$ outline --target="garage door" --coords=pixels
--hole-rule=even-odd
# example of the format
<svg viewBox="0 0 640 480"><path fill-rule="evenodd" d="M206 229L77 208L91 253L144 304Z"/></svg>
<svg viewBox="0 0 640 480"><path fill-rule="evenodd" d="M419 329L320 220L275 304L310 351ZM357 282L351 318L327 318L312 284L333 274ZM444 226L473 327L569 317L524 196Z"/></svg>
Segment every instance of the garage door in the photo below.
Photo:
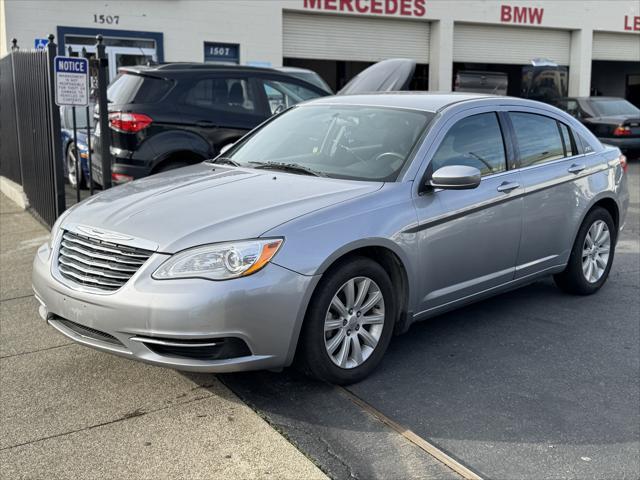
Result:
<svg viewBox="0 0 640 480"><path fill-rule="evenodd" d="M284 57L294 58L339 60L348 61L369 61L373 62L394 57L403 57L415 59L419 63L429 63L429 22L394 19L367 18L361 17L285 12L283 19L283 49Z"/></svg>
<svg viewBox="0 0 640 480"><path fill-rule="evenodd" d="M628 61L640 62L640 35L636 34L626 34L602 32L594 32L593 43L593 60L605 60Z"/></svg>
<svg viewBox="0 0 640 480"><path fill-rule="evenodd" d="M549 59L561 65L568 65L570 53L570 31L520 27L490 26L486 25L456 24L454 30L454 48L453 54L455 62L510 64L529 64L533 58L544 58Z"/></svg>

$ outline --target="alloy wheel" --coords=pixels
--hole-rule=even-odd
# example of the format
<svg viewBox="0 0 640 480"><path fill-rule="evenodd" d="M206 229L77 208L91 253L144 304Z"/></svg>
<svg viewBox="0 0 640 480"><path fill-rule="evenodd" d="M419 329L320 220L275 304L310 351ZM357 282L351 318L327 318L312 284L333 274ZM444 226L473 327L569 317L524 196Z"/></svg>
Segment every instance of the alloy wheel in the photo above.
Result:
<svg viewBox="0 0 640 480"><path fill-rule="evenodd" d="M349 280L340 287L333 297L325 317L324 330L326 351L333 363L342 368L349 369L360 366L371 356L379 342L383 331L385 316L385 308L383 295L378 285L370 277L358 276Z"/></svg>
<svg viewBox="0 0 640 480"><path fill-rule="evenodd" d="M603 276L608 264L611 244L611 236L607 224L602 220L596 220L591 226L587 232L583 246L582 255L582 268L583 274L586 280L591 283L597 283Z"/></svg>
<svg viewBox="0 0 640 480"><path fill-rule="evenodd" d="M75 186L77 182L76 171L76 161L75 152L73 147L68 149L67 160L67 164L68 180L71 185Z"/></svg>

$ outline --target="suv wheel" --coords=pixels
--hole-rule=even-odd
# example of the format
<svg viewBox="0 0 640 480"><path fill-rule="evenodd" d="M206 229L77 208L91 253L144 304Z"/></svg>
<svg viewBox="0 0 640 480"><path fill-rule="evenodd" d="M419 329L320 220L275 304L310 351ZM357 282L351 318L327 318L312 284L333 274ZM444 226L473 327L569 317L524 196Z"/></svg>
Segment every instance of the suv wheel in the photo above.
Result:
<svg viewBox="0 0 640 480"><path fill-rule="evenodd" d="M554 276L555 283L564 291L575 294L586 295L594 293L602 287L608 277L613 260L617 234L613 220L610 214L606 209L599 207L592 210L585 219L579 231L566 268L563 272Z"/></svg>
<svg viewBox="0 0 640 480"><path fill-rule="evenodd" d="M348 384L362 380L373 371L386 351L393 332L395 313L395 301L391 282L385 270L378 263L366 258L357 258L327 272L318 287L309 307L303 328L300 347L305 369L313 376L321 380L339 384Z"/></svg>

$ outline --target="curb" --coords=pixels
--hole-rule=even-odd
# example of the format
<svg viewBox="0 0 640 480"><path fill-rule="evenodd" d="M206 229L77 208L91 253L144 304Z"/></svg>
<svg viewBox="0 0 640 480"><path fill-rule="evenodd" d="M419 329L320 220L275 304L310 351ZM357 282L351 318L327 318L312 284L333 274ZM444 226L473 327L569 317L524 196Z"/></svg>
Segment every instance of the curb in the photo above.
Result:
<svg viewBox="0 0 640 480"><path fill-rule="evenodd" d="M6 196L16 204L20 209L26 210L29 206L29 202L24 192L22 186L3 176L0 176L0 192Z"/></svg>

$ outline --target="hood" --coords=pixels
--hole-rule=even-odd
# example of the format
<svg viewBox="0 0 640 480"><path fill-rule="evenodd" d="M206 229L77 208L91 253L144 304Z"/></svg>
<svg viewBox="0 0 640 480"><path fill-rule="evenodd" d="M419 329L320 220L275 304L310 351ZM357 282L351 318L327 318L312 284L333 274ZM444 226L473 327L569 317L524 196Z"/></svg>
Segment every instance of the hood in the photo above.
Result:
<svg viewBox="0 0 640 480"><path fill-rule="evenodd" d="M416 61L409 59L396 58L381 61L365 69L344 86L338 93L338 95L349 95L378 92L399 91L408 90L415 71Z"/></svg>
<svg viewBox="0 0 640 480"><path fill-rule="evenodd" d="M302 215L379 189L383 183L341 180L270 171L236 168L202 163L196 165L152 176L111 189L87 199L71 211L63 223L63 228L72 228L76 225L82 225L130 236L154 246L161 252L171 253L197 245L258 237L268 230Z"/></svg>

